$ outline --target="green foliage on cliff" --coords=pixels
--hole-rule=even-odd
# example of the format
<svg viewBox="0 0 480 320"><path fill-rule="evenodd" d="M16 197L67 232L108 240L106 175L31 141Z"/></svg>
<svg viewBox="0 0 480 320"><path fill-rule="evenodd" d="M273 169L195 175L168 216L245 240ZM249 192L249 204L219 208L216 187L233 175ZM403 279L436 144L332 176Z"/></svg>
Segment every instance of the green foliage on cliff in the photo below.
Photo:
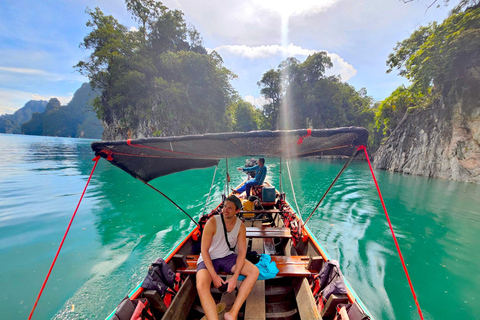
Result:
<svg viewBox="0 0 480 320"><path fill-rule="evenodd" d="M147 135L165 135L222 131L226 129L225 116L226 108L234 91L229 82L235 75L224 67L221 57L215 52L208 54L197 31L187 27L181 11L168 9L159 2L150 0L127 0L126 4L133 17L138 23L138 30L129 30L118 22L114 17L105 15L99 8L87 11L91 18L86 25L93 29L84 39L82 46L92 52L89 58L78 63L76 67L80 73L89 77L91 85L103 93L96 99L94 106L98 116L108 125L118 128L126 138L142 125L150 131Z"/></svg>
<svg viewBox="0 0 480 320"><path fill-rule="evenodd" d="M424 95L420 92L412 87L399 86L392 94L380 103L375 112L375 127L378 131L382 130L383 134L388 136L390 134L390 130L396 127L408 109L416 107L423 102Z"/></svg>
<svg viewBox="0 0 480 320"><path fill-rule="evenodd" d="M451 85L465 77L466 73L473 69L479 72L480 60L480 4L475 5L462 11L465 6L473 1L462 1L447 19L440 24L434 23L418 28L409 38L399 42L387 59L388 73L395 69L399 70L399 74L409 79L413 84L407 88L403 87L397 88L388 98L383 101L376 112L376 126L383 129L386 134L395 128L408 109L427 105L441 89Z"/></svg>

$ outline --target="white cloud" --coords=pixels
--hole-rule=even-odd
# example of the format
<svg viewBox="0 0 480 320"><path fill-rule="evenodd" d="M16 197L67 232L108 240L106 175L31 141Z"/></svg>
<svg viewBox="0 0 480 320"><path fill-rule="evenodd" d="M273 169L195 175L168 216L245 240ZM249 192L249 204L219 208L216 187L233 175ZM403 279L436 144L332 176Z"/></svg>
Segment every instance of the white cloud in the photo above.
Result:
<svg viewBox="0 0 480 320"><path fill-rule="evenodd" d="M284 0L253 0L253 5L257 7L263 7L264 9L273 11L278 13L283 16L313 15L326 9L330 7L339 0L298 0L294 1Z"/></svg>
<svg viewBox="0 0 480 320"><path fill-rule="evenodd" d="M251 59L266 58L271 57L277 55L281 55L286 57L293 56L308 56L318 51L306 49L290 44L286 47L279 45L248 46L246 45L224 45L213 49L219 52L226 51L242 57L245 57Z"/></svg>
<svg viewBox="0 0 480 320"><path fill-rule="evenodd" d="M244 58L253 59L263 59L275 56L283 56L284 58L288 57L301 56L306 57L321 50L315 50L307 49L291 44L286 47L278 45L260 46L252 47L245 45L225 45L213 49L219 52L227 52ZM326 52L331 59L334 67L325 72L329 75L340 75L343 81L347 81L356 75L357 71L354 67L337 54Z"/></svg>
<svg viewBox="0 0 480 320"><path fill-rule="evenodd" d="M23 74L38 75L47 75L48 73L46 71L35 69L17 68L7 67L1 67L0 65L0 71L4 71L6 72Z"/></svg>
<svg viewBox="0 0 480 320"><path fill-rule="evenodd" d="M254 45L278 43L282 36L282 21L285 22L287 17L303 17L315 15L326 10L342 0L298 0L294 1L286 0L245 0L241 1L223 0L198 1L184 0L164 0L163 3L170 8L180 9L185 13L188 21L197 27L201 34L215 40L218 43L244 43L250 45Z"/></svg>
<svg viewBox="0 0 480 320"><path fill-rule="evenodd" d="M356 75L357 71L354 67L338 55L334 53L328 53L328 54L332 61L333 65L334 66L330 69L326 70L326 74L329 75L340 75L342 80L343 81L347 81Z"/></svg>
<svg viewBox="0 0 480 320"><path fill-rule="evenodd" d="M4 74L5 80L7 75L11 80L13 76L17 79L22 79L19 77L23 76L36 77L36 78L41 77L42 81L72 81L83 82L85 81L85 77L77 73L74 73L73 71L62 74L54 73L39 69L26 68L22 68L8 67L0 66L0 74Z"/></svg>
<svg viewBox="0 0 480 320"><path fill-rule="evenodd" d="M248 95L243 98L243 99L258 108L262 108L264 105L268 103L267 99L264 98L266 97L260 96L256 98L255 97L251 95Z"/></svg>

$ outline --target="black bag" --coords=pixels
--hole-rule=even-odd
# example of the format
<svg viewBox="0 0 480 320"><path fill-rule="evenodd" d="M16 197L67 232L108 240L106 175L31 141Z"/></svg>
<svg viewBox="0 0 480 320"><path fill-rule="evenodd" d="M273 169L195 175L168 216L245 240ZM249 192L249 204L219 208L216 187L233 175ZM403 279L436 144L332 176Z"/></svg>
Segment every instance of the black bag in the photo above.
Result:
<svg viewBox="0 0 480 320"><path fill-rule="evenodd" d="M141 287L147 290L155 290L159 293L162 298L164 297L166 292L170 289L175 293L174 287L175 283L175 274L168 264L161 258L158 258L150 267L147 275L142 283Z"/></svg>
<svg viewBox="0 0 480 320"><path fill-rule="evenodd" d="M246 259L251 262L251 263L256 264L258 263L260 259L260 255L255 251L251 251L246 254Z"/></svg>
<svg viewBox="0 0 480 320"><path fill-rule="evenodd" d="M117 307L114 314L111 319L114 320L131 320L132 317L139 303L144 305L143 309L140 314L140 319L155 320L149 309L149 301L145 298L131 300L127 295L120 303Z"/></svg>

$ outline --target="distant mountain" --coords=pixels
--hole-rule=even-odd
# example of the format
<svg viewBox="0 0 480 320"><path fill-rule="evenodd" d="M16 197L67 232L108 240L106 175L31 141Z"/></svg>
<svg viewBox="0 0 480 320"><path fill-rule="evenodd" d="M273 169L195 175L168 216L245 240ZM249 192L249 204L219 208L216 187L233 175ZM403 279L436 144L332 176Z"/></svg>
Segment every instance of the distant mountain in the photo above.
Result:
<svg viewBox="0 0 480 320"><path fill-rule="evenodd" d="M45 108L43 113L37 113L33 114L31 120L25 123L21 127L21 131L26 134L34 135L55 136L71 137L92 138L101 138L103 131L102 123L98 119L92 107L92 100L100 94L94 92L88 83L84 83L75 93L71 101L66 106L62 106L57 98L51 98Z"/></svg>
<svg viewBox="0 0 480 320"><path fill-rule="evenodd" d="M26 122L30 121L32 117L32 114L36 112L40 113L44 112L46 106L48 102L40 100L40 101L31 100L25 104L26 105L12 114L5 114L0 116L0 133L12 133L16 134L21 133L21 125Z"/></svg>

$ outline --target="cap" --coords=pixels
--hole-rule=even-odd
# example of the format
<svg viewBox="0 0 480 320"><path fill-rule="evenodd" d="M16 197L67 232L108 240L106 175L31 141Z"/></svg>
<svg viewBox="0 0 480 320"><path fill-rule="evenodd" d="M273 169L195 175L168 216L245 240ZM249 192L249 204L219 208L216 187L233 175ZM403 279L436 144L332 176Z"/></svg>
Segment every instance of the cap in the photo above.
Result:
<svg viewBox="0 0 480 320"><path fill-rule="evenodd" d="M231 195L225 199L227 200L225 201L230 201L236 205L237 209L242 209L242 204L240 200L237 196L233 195Z"/></svg>

